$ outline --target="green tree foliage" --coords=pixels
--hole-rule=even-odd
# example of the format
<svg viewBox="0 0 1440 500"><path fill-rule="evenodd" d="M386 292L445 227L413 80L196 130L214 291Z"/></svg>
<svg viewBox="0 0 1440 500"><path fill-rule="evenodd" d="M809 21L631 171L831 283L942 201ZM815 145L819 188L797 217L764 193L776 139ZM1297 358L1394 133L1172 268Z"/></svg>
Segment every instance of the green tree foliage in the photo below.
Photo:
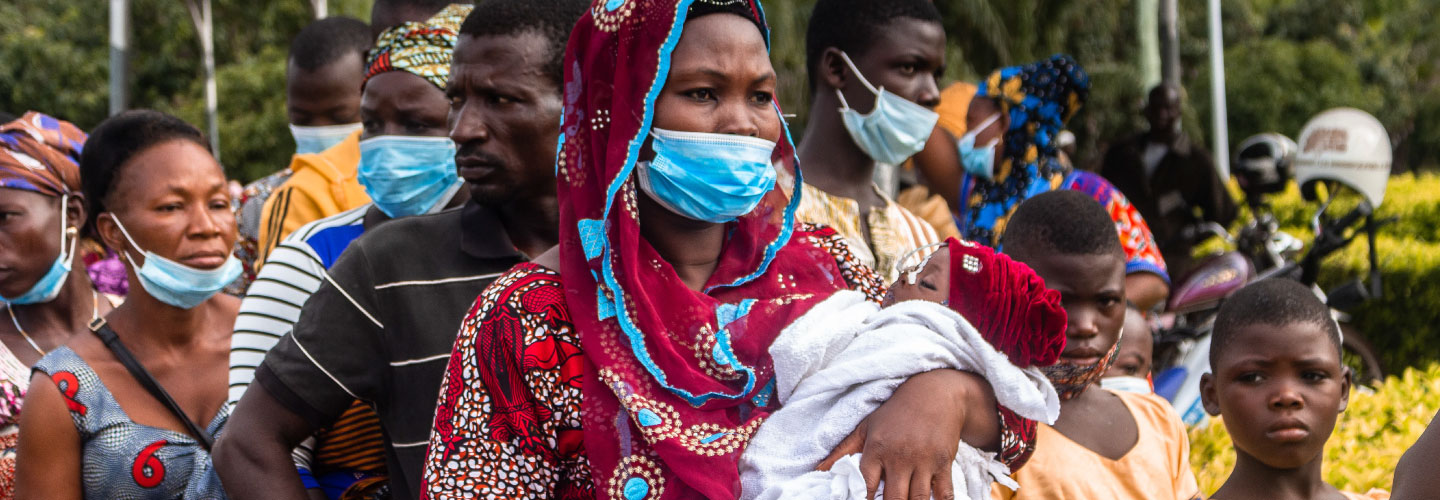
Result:
<svg viewBox="0 0 1440 500"><path fill-rule="evenodd" d="M1256 132L1277 131L1294 136L1307 118L1331 106L1350 105L1375 113L1392 133L1399 166L1440 165L1440 37L1434 37L1432 12L1440 11L1440 0L1222 0L1231 140L1235 143ZM1147 89L1140 88L1134 1L1086 0L934 0L944 16L949 45L947 81L975 81L1000 66L1024 63L1062 52L1071 54L1089 69L1094 83L1090 102L1071 124L1080 141L1078 162L1093 165L1108 141L1144 127L1139 111ZM8 0L0 3L0 109L14 113L30 109L42 110L91 128L106 116L108 105L108 11L101 1ZM307 0L213 0L223 159L231 175L247 181L283 166L291 147L283 117L284 56L288 42L312 16ZM204 124L202 72L198 42L183 0L132 0L131 106L171 111L198 125ZM804 63L804 32L814 0L766 0L783 109L796 115L791 129L799 133L809 112ZM1208 142L1210 113L1206 1L1179 1L1183 79L1188 92L1185 128L1194 138ZM329 0L331 12L367 19L370 0Z"/></svg>
<svg viewBox="0 0 1440 500"><path fill-rule="evenodd" d="M247 0L212 0L214 23L222 159L230 176L243 180L253 179L285 166L293 147L284 123L284 69L289 40L314 17L306 0L256 2ZM106 1L58 2L43 0L13 0L0 3L0 109L16 114L34 109L67 119L88 130L108 115L108 10ZM131 0L130 107L151 108L174 113L203 129L205 124L203 81L199 41L183 0ZM329 0L330 14L368 19L370 0Z"/></svg>

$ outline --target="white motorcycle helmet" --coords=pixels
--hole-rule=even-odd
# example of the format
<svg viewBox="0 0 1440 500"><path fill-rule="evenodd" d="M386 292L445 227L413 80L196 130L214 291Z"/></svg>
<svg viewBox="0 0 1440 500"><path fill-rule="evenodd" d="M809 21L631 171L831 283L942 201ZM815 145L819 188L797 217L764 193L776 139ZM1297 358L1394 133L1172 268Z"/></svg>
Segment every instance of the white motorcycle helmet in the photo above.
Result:
<svg viewBox="0 0 1440 500"><path fill-rule="evenodd" d="M1378 208L1383 200L1392 164L1392 150L1388 133L1380 122L1370 114L1354 108L1335 108L1321 113L1310 120L1302 129L1298 143L1300 148L1294 163L1295 177L1306 200L1316 199L1315 184L1321 181L1334 181L1353 189L1362 195L1372 208Z"/></svg>

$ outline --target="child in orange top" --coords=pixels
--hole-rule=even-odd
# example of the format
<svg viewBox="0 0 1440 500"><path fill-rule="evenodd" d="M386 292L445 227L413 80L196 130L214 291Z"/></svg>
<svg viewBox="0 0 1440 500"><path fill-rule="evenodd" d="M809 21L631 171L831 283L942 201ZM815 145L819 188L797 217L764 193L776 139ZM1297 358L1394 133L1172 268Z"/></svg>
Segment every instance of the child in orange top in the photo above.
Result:
<svg viewBox="0 0 1440 500"><path fill-rule="evenodd" d="M1201 378L1201 399L1208 414L1221 415L1235 447L1236 463L1231 475L1212 498L1227 500L1259 499L1270 500L1360 500L1389 498L1389 494L1377 489L1365 495L1341 492L1321 479L1323 450L1340 414L1347 406L1351 380L1350 370L1341 364L1340 332L1327 307L1307 288L1296 282L1271 278L1245 287L1223 305L1215 322L1210 357L1212 372Z"/></svg>
<svg viewBox="0 0 1440 500"><path fill-rule="evenodd" d="M1188 500L1201 496L1188 462L1189 447L1185 428L1166 400L1152 394L1117 393L1100 388L1097 383L1115 359L1125 313L1125 256L1109 215L1097 202L1083 193L1069 190L1048 192L1024 201L1009 220L1001 241L1003 251L1041 276L1048 288L1059 291L1068 317L1065 347L1058 364L1043 369L1061 397L1061 413L1054 426L1040 425L1034 453L1028 465L1012 475L1021 487L1016 492L996 485L992 499L1165 499Z"/></svg>

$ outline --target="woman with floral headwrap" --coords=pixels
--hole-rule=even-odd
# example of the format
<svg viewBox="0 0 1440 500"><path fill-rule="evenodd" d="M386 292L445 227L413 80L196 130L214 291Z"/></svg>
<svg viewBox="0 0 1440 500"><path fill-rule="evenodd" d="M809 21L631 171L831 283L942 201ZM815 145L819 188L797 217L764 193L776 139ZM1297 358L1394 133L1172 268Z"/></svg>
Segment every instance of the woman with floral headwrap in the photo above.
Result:
<svg viewBox="0 0 1440 500"><path fill-rule="evenodd" d="M596 0L571 34L565 62L566 91L557 164L561 245L531 262L514 267L485 290L463 322L440 394L422 487L424 498L736 498L740 493L738 461L751 435L777 405L769 347L791 322L836 291L856 288L878 301L885 288L831 229L794 223L796 203L775 186L775 160L793 169L794 149L773 99L777 81L769 60L764 16L755 0ZM993 451L1023 439L1007 434L983 380L955 370L937 370L910 378L841 445L844 454L864 451L861 466L872 490L884 478L886 498L949 494L949 463L960 440Z"/></svg>
<svg viewBox="0 0 1440 500"><path fill-rule="evenodd" d="M1067 55L1057 55L1044 61L996 70L978 86L963 118L965 133L958 139L958 153L946 151L963 171L958 200L961 209L955 216L963 238L996 246L1010 216L1023 200L1053 189L1070 189L1085 192L1104 205L1114 221L1127 256L1127 297L1145 311L1164 300L1168 292L1169 276L1151 232L1138 211L1118 190L1098 175L1074 169L1061 158L1056 137L1087 99L1091 80L1082 67ZM964 99L966 95L942 96L942 117L946 108L943 99Z"/></svg>
<svg viewBox="0 0 1440 500"><path fill-rule="evenodd" d="M29 385L30 367L48 351L65 343L75 332L82 331L91 320L108 312L117 298L98 291L88 272L71 272L86 269L87 254L101 253L98 245L81 237L79 230L86 217L77 161L87 136L71 123L32 111L16 120L0 125L0 300L4 300L8 321L0 321L0 421L0 499L11 499L21 403Z"/></svg>

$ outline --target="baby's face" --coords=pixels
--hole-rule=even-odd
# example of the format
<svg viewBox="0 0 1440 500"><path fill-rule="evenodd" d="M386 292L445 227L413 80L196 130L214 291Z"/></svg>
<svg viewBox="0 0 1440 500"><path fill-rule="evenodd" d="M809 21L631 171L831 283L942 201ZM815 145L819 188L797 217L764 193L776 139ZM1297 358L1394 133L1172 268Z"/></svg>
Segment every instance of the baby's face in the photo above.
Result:
<svg viewBox="0 0 1440 500"><path fill-rule="evenodd" d="M909 272L902 272L900 278L890 286L889 291L882 305L887 306L904 301L915 300L923 300L938 303L946 304L949 296L950 258L948 248L941 246L929 260L928 264L917 273L914 284L909 283L907 279ZM912 265L918 265L918 262L912 260Z"/></svg>

